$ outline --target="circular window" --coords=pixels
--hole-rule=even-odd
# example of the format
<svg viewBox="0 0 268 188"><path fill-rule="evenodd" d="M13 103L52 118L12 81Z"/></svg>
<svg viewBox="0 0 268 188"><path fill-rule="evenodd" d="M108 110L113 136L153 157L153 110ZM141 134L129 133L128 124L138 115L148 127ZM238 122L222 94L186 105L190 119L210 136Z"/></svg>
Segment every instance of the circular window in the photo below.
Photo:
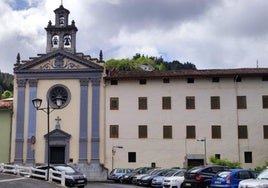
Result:
<svg viewBox="0 0 268 188"><path fill-rule="evenodd" d="M53 108L57 108L56 101L57 98L60 97L61 97L62 101L62 106L59 108L63 108L68 105L71 98L71 95L69 90L66 86L62 85L54 85L54 86L50 88L47 94L47 98L48 96L50 106L55 107Z"/></svg>

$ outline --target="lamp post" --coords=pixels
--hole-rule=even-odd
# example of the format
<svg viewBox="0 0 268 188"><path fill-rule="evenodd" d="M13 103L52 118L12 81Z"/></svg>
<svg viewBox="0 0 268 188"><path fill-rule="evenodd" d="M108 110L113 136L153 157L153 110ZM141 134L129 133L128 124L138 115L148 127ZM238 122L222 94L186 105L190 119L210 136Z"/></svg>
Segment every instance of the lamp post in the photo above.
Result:
<svg viewBox="0 0 268 188"><path fill-rule="evenodd" d="M206 137L202 138L204 139L198 139L196 140L204 143L204 156L205 154L204 159L204 165L208 164L207 163L206 161L207 157L206 154L207 156L206 151Z"/></svg>
<svg viewBox="0 0 268 188"><path fill-rule="evenodd" d="M41 107L42 101L42 99L36 98L32 100L32 102L37 111L38 110L41 110L47 114L47 166L47 181L49 180L49 176L50 162L50 148L49 150L50 143L50 139L49 135L50 131L50 113L56 109L59 109L62 105L62 98L61 96L57 96L55 99L56 108L51 106L50 107L48 96L47 99L47 106L45 107Z"/></svg>
<svg viewBox="0 0 268 188"><path fill-rule="evenodd" d="M117 147L119 149L123 149L123 146L113 146L112 149L112 170L114 167L114 156L116 152Z"/></svg>

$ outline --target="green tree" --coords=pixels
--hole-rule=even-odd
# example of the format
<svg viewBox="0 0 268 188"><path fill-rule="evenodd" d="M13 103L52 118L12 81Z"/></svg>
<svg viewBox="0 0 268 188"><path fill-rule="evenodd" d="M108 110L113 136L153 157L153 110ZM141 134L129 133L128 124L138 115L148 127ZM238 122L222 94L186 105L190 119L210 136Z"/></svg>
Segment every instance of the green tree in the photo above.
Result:
<svg viewBox="0 0 268 188"><path fill-rule="evenodd" d="M216 165L229 166L227 167L234 168L240 168L241 164L238 162L234 161L230 161L226 159L219 159L213 156L212 155L209 159L211 163L215 164Z"/></svg>
<svg viewBox="0 0 268 188"><path fill-rule="evenodd" d="M12 98L13 97L13 93L11 91L7 90L5 90L2 95L2 99Z"/></svg>

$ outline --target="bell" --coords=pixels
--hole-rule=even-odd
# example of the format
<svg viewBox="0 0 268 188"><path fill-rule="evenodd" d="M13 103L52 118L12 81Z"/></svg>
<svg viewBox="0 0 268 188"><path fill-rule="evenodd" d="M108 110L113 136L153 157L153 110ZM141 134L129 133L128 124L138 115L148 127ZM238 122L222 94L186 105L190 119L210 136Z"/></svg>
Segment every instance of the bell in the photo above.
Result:
<svg viewBox="0 0 268 188"><path fill-rule="evenodd" d="M67 46L71 45L70 44L69 40L71 39L67 38L65 40L65 45Z"/></svg>
<svg viewBox="0 0 268 188"><path fill-rule="evenodd" d="M53 41L53 45L57 45L58 44L58 40L55 38Z"/></svg>

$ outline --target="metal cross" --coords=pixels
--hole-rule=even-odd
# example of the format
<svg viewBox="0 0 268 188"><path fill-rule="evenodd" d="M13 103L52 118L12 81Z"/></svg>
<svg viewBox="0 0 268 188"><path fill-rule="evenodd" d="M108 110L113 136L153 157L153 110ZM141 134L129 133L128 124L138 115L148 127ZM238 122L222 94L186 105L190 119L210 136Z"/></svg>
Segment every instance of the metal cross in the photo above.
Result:
<svg viewBox="0 0 268 188"><path fill-rule="evenodd" d="M60 129L60 125L59 121L61 121L61 120L58 115L57 118L55 120L57 121L56 125L56 129Z"/></svg>

